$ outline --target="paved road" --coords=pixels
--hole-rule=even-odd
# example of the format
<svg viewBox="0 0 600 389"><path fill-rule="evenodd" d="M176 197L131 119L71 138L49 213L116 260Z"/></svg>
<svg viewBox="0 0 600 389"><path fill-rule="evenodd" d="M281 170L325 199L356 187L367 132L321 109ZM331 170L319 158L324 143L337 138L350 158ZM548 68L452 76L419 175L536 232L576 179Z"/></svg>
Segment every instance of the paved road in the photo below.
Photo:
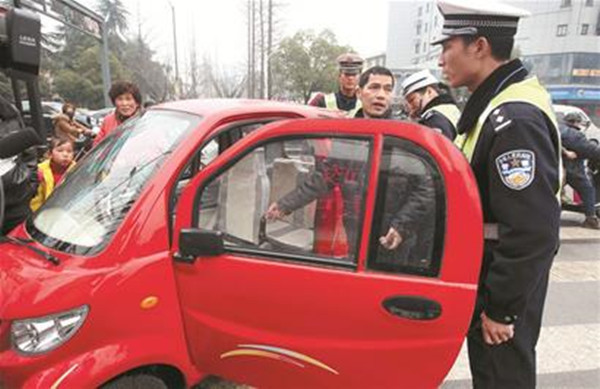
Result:
<svg viewBox="0 0 600 389"><path fill-rule="evenodd" d="M563 213L561 228L561 247L553 265L541 336L538 345L538 387L542 389L547 388L600 388L600 232L577 227L584 217L574 213ZM441 389L455 389L470 388L470 376L465 346Z"/></svg>

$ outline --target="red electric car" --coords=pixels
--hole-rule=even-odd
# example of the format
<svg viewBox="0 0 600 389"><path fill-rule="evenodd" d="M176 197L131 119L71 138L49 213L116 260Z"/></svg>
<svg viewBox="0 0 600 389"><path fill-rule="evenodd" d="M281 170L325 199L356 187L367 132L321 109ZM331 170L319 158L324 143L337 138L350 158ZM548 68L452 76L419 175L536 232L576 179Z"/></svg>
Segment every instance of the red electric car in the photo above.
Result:
<svg viewBox="0 0 600 389"><path fill-rule="evenodd" d="M436 132L404 122L331 118L336 115L316 108L271 102L215 100L175 102L156 107L116 130L84 158L39 210L0 245L0 388L189 387L212 375L257 387L438 387L454 363L472 314L482 249L482 222L477 187L466 160L452 144ZM268 220L265 215L274 201L296 197L295 210ZM380 241L392 225L401 232L402 241L396 249L385 249ZM342 220L327 236L318 227L324 211ZM328 193L344 205L318 206L317 198ZM328 240L345 246L340 250L314 249Z"/></svg>

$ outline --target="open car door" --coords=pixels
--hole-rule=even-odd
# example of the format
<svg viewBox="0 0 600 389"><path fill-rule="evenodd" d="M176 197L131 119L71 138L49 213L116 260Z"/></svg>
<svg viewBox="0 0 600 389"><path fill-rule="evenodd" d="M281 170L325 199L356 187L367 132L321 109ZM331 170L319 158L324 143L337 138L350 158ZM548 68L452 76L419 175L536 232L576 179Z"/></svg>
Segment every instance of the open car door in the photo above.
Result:
<svg viewBox="0 0 600 389"><path fill-rule="evenodd" d="M483 242L481 213L477 187L467 161L451 143L434 131L412 124L382 120L295 120L267 125L236 143L194 178L182 193L176 212L175 238L172 252L190 356L201 371L257 387L438 387L454 363L464 338L473 310Z"/></svg>

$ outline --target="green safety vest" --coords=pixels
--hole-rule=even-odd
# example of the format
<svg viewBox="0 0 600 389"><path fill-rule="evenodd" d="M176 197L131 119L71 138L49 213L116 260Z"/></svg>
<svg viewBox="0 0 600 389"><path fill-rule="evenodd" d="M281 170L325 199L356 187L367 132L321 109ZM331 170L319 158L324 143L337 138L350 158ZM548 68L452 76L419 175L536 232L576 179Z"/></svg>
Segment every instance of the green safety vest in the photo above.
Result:
<svg viewBox="0 0 600 389"><path fill-rule="evenodd" d="M461 113L457 106L453 104L442 104L433 107L424 112L421 116L425 116L429 112L433 111L437 112L449 120L456 129Z"/></svg>
<svg viewBox="0 0 600 389"><path fill-rule="evenodd" d="M503 104L514 102L527 103L533 105L541 110L553 124L553 129L556 133L556 137L558 144L556 150L559 162L559 182L557 185L558 191L557 195L560 195L560 184L562 181L562 163L560 134L555 114L552 107L550 95L547 92L540 84L537 77L532 77L511 85L494 97L487 107L479 117L475 127L468 133L457 136L454 142L461 150L470 163L471 161L480 135L484 124L491 113Z"/></svg>
<svg viewBox="0 0 600 389"><path fill-rule="evenodd" d="M337 101L336 98L335 93L328 93L330 94L325 94L325 104L328 109L340 110L337 105ZM356 102L355 108L349 111L346 111L346 116L352 118L354 117L357 112L362 106L361 102L358 98Z"/></svg>

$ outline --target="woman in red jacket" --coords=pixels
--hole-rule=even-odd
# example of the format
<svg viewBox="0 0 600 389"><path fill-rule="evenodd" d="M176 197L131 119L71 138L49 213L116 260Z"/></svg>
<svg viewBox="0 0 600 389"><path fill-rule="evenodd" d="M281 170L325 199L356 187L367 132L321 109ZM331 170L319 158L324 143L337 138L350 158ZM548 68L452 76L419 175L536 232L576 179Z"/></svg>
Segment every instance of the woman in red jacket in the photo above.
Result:
<svg viewBox="0 0 600 389"><path fill-rule="evenodd" d="M99 143L102 139L122 123L132 117L140 113L142 100L139 88L133 83L125 81L118 81L112 85L109 92L109 96L115 108L114 112L105 117L100 130L94 141L94 146Z"/></svg>

